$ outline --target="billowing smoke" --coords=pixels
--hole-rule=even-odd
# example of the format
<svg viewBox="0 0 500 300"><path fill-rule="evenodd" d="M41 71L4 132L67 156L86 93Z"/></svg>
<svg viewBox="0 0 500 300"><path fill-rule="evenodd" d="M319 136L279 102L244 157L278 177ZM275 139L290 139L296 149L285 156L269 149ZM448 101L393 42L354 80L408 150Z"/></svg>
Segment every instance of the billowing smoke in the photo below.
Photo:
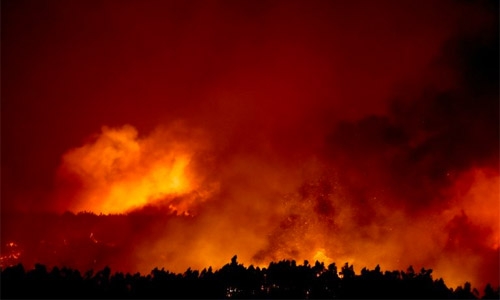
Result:
<svg viewBox="0 0 500 300"><path fill-rule="evenodd" d="M60 183L64 189L77 194L71 195L63 193L59 196L63 210L80 211L89 211L107 214L114 213L124 213L151 204L159 204L169 206L171 210L187 213L190 201L203 202L209 191L203 185L202 173L193 171L194 160L199 158L194 156L208 147L206 138L194 130L187 131L176 125L168 129L158 129L150 135L144 138L139 138L136 129L128 124L118 129L103 127L96 140L82 147L69 151L63 158L63 162L59 176L67 181ZM74 178L74 183L68 182L68 178Z"/></svg>
<svg viewBox="0 0 500 300"><path fill-rule="evenodd" d="M302 23L286 14L297 10L306 15L294 1L287 9L277 5L258 14L271 29L267 39L259 40L247 26L239 28L261 43L248 58L236 47L230 49L227 62L241 64L244 71L239 76L221 75L223 68L212 70L218 79L199 99L176 105L176 120L159 121L154 130L140 130L145 126L106 124L79 145L64 152L58 168L55 188L44 204L50 214L10 214L2 217L2 266L18 262L75 266L83 270L110 265L114 270L148 272L156 266L179 272L189 268L220 267L236 254L243 264L263 265L272 260L291 259L355 264L356 268L380 266L385 269L430 268L451 287L469 281L478 288L489 282L498 283L500 210L498 66L498 9L475 11L482 21L458 30L422 72L397 81L398 87L390 93L376 89L384 82L383 74L400 75L397 71L380 72L382 78L372 78L360 72L366 59L374 70L380 67L395 68L390 58L400 53L389 53L384 65L357 54L353 63L321 61L330 55L319 49L337 49L337 40L319 47L315 38L323 40L322 23L328 16ZM296 28L301 44L292 45L287 36L281 44L274 44L284 29L270 21L278 13ZM269 47L268 42L288 55L260 53ZM364 27L353 23L352 34L340 40L352 40ZM335 67L342 70L347 79L333 77ZM335 9L363 14L347 6ZM364 43L356 51L365 55ZM419 72L412 62L406 67ZM349 23L340 17L334 22ZM351 65L360 69L351 74ZM343 80L351 84L342 88ZM418 51L426 52L425 44Z"/></svg>

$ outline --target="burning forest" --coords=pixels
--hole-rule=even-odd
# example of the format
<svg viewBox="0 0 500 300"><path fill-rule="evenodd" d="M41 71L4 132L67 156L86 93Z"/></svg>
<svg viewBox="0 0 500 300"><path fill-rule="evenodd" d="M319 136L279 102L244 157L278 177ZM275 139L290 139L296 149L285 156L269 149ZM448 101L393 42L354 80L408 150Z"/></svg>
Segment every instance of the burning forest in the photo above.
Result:
<svg viewBox="0 0 500 300"><path fill-rule="evenodd" d="M148 274L157 267L181 274L187 269L222 268L235 253L241 263L267 269L269 262L304 261L355 265L359 268L396 270L429 268L452 289L467 282L481 291L488 284L499 287L500 208L499 43L497 1L446 1L418 3L395 1L147 1L2 1L2 174L0 265L3 271L21 264L28 270L37 264L86 272L108 267L117 272Z"/></svg>

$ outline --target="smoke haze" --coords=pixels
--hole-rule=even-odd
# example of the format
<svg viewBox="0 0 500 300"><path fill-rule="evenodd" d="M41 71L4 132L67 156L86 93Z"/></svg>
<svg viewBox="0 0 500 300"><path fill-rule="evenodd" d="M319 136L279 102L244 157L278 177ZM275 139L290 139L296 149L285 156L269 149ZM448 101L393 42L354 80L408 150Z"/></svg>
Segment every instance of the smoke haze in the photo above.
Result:
<svg viewBox="0 0 500 300"><path fill-rule="evenodd" d="M120 1L3 1L2 10L2 266L18 262L76 266L85 270L109 265L115 270L148 272L158 266L177 271L224 265L235 253L243 264L266 265L270 260L303 259L353 264L358 268L380 265L385 269L430 268L451 287L470 281L475 286L499 282L500 175L499 171L498 2L443 1L418 3L394 1L274 1L270 2L230 1Z"/></svg>

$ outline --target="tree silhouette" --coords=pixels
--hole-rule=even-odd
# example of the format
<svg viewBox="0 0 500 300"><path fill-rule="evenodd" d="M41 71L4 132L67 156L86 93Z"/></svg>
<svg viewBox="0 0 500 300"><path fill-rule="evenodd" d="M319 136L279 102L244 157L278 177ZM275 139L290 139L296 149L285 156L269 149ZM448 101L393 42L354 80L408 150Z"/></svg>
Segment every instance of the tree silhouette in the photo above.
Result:
<svg viewBox="0 0 500 300"><path fill-rule="evenodd" d="M1 269L1 298L49 298L53 299L72 298L140 298L144 299L161 298L245 298L259 299L266 298L354 299L420 299L424 298L443 299L478 299L479 293L467 282L453 290L448 288L442 279L432 279L432 269L423 268L417 274L411 266L405 271L382 271L378 265L372 270L363 267L359 275L355 273L353 265L345 263L339 274L335 262L325 267L324 263L317 261L311 266L307 260L300 266L295 261L285 260L270 263L266 269L252 266L247 267L239 263L235 254L230 262L214 272L211 267L199 271L188 268L184 273L178 274L156 268L146 275L117 272L113 274L109 266L97 271L86 271L82 277L80 271L65 267L55 267L48 271L46 266L37 263L32 270L27 270L20 264ZM487 284L482 299L499 299L499 289Z"/></svg>

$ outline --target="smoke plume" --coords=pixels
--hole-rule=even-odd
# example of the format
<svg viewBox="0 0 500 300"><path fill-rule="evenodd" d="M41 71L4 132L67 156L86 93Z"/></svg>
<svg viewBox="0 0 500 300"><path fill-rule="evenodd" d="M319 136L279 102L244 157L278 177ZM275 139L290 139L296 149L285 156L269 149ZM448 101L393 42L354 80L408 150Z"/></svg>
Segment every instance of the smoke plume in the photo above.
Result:
<svg viewBox="0 0 500 300"><path fill-rule="evenodd" d="M11 184L5 193L10 214L2 214L2 266L16 263L66 265L84 270L108 265L114 270L146 273L157 266L181 273L188 268L220 267L236 254L243 264L265 265L272 260L290 259L354 264L358 268L381 265L383 269L430 268L452 288L469 280L475 287L498 282L500 200L499 146L498 3L485 1L478 4L443 2L422 5L385 3L361 8L353 4L320 2L305 7L302 1L270 2L256 6L247 2L205 2L195 9L186 4L163 4L171 19L155 14L147 18L148 4L136 12L126 5L111 18L119 24L132 15L138 23L126 38L110 24L102 25L123 49L105 48L118 59L104 59L113 71L101 89L75 102L79 112L96 110L95 117L73 122L68 111L54 126L66 139L59 144L46 135L34 137L19 124L19 136L8 132L9 141L18 146L18 136L26 137L30 148L40 143L40 155L58 145L60 152L54 168L9 146L2 156L12 157L11 169L25 164L51 170L55 183L42 195L22 192L24 184ZM30 168L22 177L13 171L5 173L2 165L2 182L19 182L21 177L29 183L42 176ZM79 64L80 52L60 64L83 72L93 84L96 71ZM129 43L128 38L136 42L142 38L155 41L145 50ZM77 124L72 129L81 140L64 130L66 124ZM54 79L68 73L52 69ZM105 35L90 39L105 44ZM35 73L45 69L43 65L34 65ZM127 59L141 56L141 64ZM57 87L62 94L72 87ZM182 27L178 36L172 24ZM7 42L18 41L8 34ZM371 30L364 22L376 24Z"/></svg>

